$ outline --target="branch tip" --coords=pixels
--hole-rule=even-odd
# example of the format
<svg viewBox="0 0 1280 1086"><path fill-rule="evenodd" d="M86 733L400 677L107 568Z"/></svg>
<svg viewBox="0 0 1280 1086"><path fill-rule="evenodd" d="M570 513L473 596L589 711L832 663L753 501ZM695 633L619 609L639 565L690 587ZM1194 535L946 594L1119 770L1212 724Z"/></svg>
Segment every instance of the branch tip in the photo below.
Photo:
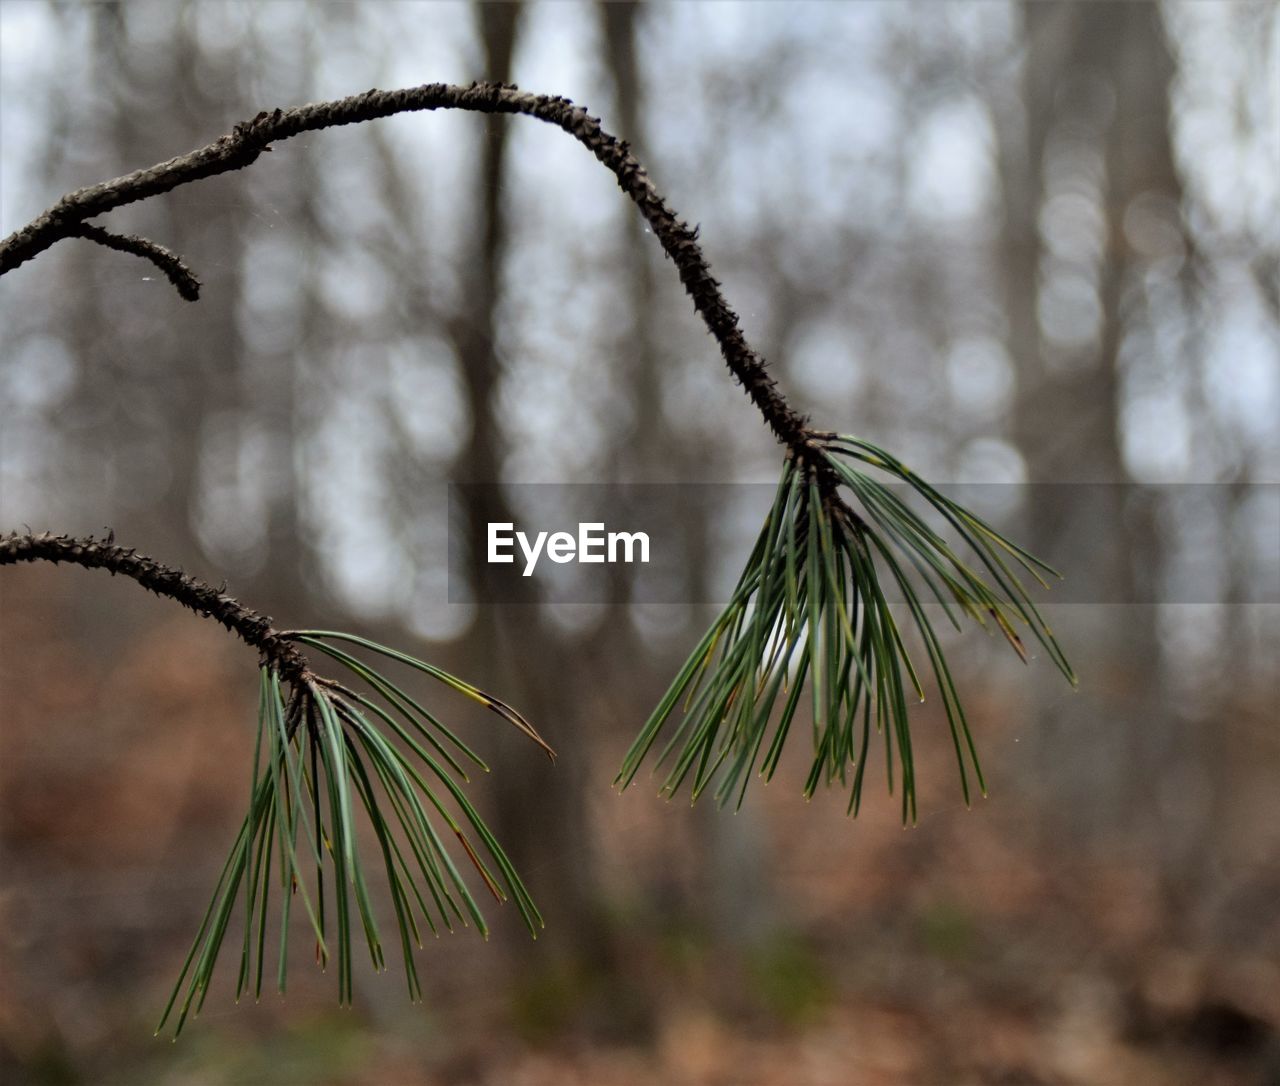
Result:
<svg viewBox="0 0 1280 1086"><path fill-rule="evenodd" d="M113 250L131 254L149 261L158 268L175 288L183 299L192 302L199 300L201 282L179 256L167 248L140 236L115 234L93 224L80 223L70 235L89 240Z"/></svg>

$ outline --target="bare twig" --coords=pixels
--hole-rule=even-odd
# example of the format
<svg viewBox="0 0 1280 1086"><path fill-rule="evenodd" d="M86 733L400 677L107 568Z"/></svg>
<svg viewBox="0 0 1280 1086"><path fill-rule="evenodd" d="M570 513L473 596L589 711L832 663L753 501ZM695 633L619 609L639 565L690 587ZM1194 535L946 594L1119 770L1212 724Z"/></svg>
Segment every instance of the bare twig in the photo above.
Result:
<svg viewBox="0 0 1280 1086"><path fill-rule="evenodd" d="M789 406L762 359L748 344L698 242L698 229L677 218L626 143L603 130L598 119L564 97L530 94L506 84L475 83L467 87L436 83L394 91L373 90L338 100L264 112L210 144L156 165L69 193L36 219L0 242L0 276L68 237L83 236L86 220L119 207L167 192L189 183L249 166L272 144L305 133L409 112L457 109L493 114L524 114L557 126L580 142L616 176L619 185L638 208L676 268L694 306L719 345L728 368L744 388L780 442L819 479L825 491L834 495L836 480L807 427L807 419ZM160 247L145 243L149 248L145 254L153 260Z"/></svg>
<svg viewBox="0 0 1280 1086"><path fill-rule="evenodd" d="M95 242L113 250L132 254L148 260L161 270L185 300L194 302L199 299L200 281L174 252L156 243L136 235L117 235L93 224L82 223L75 235Z"/></svg>

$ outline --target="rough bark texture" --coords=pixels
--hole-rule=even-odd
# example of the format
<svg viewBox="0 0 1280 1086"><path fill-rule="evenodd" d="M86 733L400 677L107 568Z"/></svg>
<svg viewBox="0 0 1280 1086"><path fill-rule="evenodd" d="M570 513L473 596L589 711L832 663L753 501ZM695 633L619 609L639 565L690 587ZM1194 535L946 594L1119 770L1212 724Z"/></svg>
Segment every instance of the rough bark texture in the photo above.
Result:
<svg viewBox="0 0 1280 1086"><path fill-rule="evenodd" d="M190 302L198 300L201 283L198 279L177 255L164 247L140 236L114 234L93 224L82 223L73 235L95 242L110 249L138 256L151 262L162 271L182 297Z"/></svg>
<svg viewBox="0 0 1280 1086"><path fill-rule="evenodd" d="M183 572L115 543L113 538L77 537L47 533L35 534L12 533L0 539L0 565L34 562L68 563L91 569L104 569L112 574L128 577L157 595L174 600L201 616L215 619L251 647L258 649L264 662L273 666L285 681L299 680L309 672L306 657L272 626L270 618L247 608L225 593Z"/></svg>

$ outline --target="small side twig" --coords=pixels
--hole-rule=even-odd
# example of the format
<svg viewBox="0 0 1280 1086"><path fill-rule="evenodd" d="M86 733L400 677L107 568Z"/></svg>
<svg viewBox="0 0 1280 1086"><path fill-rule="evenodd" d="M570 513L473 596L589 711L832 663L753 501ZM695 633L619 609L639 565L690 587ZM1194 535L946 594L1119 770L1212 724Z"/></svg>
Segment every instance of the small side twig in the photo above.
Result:
<svg viewBox="0 0 1280 1086"><path fill-rule="evenodd" d="M199 298L201 283L179 256L163 246L139 236L115 234L93 224L81 223L75 233L75 235L94 242L113 250L131 254L148 260L160 270L175 288L183 299L194 302Z"/></svg>

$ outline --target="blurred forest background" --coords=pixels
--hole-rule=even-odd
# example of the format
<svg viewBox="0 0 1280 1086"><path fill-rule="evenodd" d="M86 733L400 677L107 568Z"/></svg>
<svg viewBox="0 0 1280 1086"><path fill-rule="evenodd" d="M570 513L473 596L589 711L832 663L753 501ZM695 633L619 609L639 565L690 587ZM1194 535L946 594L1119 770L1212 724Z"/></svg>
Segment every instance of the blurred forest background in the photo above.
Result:
<svg viewBox="0 0 1280 1086"><path fill-rule="evenodd" d="M416 114L291 140L250 168L112 213L105 224L172 246L204 279L203 300L188 305L142 261L73 240L6 277L0 290L0 527L101 532L204 577L286 625L354 629L431 659L520 705L563 754L554 770L517 736L439 699L496 768L477 796L549 919L536 944L503 909L489 946L463 932L422 952L426 1005L408 1006L401 978L357 967L355 1009L336 1011L334 983L296 960L287 999L233 1006L234 937L205 1012L175 1047L150 1035L244 811L257 680L245 646L179 608L99 573L49 567L0 570L0 1079L7 1083L1280 1083L1280 755L1277 605L1256 588L1276 576L1280 391L1280 23L1272 3L829 3L819 4L53 3L7 0L0 7L0 232L13 231L66 192L204 144L260 110L382 87L489 78L574 98L634 145L676 210L702 227L703 244L750 339L817 423L879 439L937 482L1215 483L1212 515L1115 491L1100 533L1029 502L1014 538L1058 546L1129 600L1136 584L1171 585L1206 561L1218 602L1048 606L1083 682L1075 694L1040 660L1028 670L977 634L951 640L992 796L965 811L939 706L919 706L921 821L907 831L882 793L851 823L839 795L800 798L802 752L735 815L608 788L623 750L714 610L632 602L622 581L614 605L475 606L446 602L447 482L775 481L780 453L723 366L657 245L607 172L561 132L526 118ZM718 557L757 528L703 519L687 532L690 583L736 576Z"/></svg>

